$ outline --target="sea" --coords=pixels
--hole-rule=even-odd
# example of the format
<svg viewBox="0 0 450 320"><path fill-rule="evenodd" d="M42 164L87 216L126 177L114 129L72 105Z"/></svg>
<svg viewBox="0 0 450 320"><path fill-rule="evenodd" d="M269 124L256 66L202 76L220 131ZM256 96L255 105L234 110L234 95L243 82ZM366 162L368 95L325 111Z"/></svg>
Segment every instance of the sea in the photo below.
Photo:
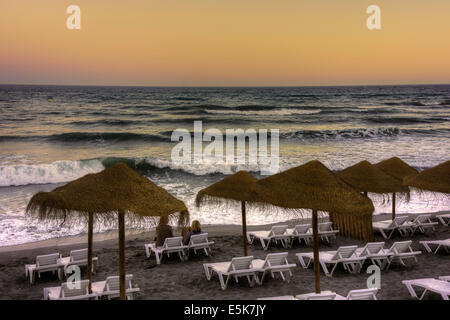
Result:
<svg viewBox="0 0 450 320"><path fill-rule="evenodd" d="M193 218L204 224L240 224L239 205L208 205L197 209L194 203L196 193L201 189L239 170L248 170L259 178L260 172L258 166L243 164L192 163L175 164L171 159L172 148L179 142L170 140L175 129L194 131L194 121L202 121L203 130L217 129L224 133L227 129L279 129L279 170L284 170L317 158L332 170L339 170L363 160L374 163L393 156L398 156L420 171L450 159L450 85L314 87L117 87L0 85L0 246L10 245L85 233L85 226L46 225L25 217L25 208L32 195L39 191L47 191L86 174L98 172L118 162L125 162L149 179L186 203ZM400 201L397 208L398 213L438 212L449 209L449 199L435 194L412 192L410 202ZM247 223L251 225L279 222L288 218L281 209L263 213L251 207L247 213ZM375 214L390 212L391 206L385 197L369 193L376 208ZM95 233L107 230L108 226L96 226Z"/></svg>

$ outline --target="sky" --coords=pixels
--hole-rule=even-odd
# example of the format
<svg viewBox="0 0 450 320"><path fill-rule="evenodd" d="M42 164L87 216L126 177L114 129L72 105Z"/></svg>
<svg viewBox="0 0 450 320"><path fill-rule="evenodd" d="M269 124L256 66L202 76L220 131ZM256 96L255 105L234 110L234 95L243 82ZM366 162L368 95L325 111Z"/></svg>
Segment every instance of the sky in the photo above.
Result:
<svg viewBox="0 0 450 320"><path fill-rule="evenodd" d="M0 83L27 84L104 85L179 86L293 86L316 85L365 85L450 83L450 0L344 0L122 0L19 0L0 0ZM81 30L69 30L66 26L66 8L73 3L81 8ZM378 5L381 10L381 30L369 30L366 25L368 5Z"/></svg>

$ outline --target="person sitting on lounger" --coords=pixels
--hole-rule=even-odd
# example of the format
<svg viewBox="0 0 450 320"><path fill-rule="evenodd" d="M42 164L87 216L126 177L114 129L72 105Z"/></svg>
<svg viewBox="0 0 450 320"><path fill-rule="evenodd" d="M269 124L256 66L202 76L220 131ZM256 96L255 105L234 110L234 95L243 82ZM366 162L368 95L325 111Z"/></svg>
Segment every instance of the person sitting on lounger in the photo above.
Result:
<svg viewBox="0 0 450 320"><path fill-rule="evenodd" d="M156 235L155 239L156 243L156 247L164 246L163 245L164 243L166 238L173 237L173 233L172 228L168 223L168 217L164 216L162 216L159 221L159 223L157 227L156 228Z"/></svg>
<svg viewBox="0 0 450 320"><path fill-rule="evenodd" d="M186 235L184 242L185 245L188 245L190 241L190 239L192 235L197 235L203 233L201 229L201 225L199 221L198 220L194 220L192 223L191 227L187 234Z"/></svg>

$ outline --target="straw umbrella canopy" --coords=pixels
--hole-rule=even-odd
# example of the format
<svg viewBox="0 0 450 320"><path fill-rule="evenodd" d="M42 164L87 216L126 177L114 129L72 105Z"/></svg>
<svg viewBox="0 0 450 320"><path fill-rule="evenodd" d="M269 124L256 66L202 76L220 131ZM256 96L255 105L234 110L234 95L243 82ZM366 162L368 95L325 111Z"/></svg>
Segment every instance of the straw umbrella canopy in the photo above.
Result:
<svg viewBox="0 0 450 320"><path fill-rule="evenodd" d="M399 193L403 195L409 196L409 188L403 185L401 181L386 173L377 167L371 164L367 161L362 161L337 173L337 175L356 190L363 193L367 196L367 192L382 194Z"/></svg>
<svg viewBox="0 0 450 320"><path fill-rule="evenodd" d="M417 170L409 165L398 157L392 157L392 158L384 160L378 163L373 165L375 167L379 169L393 177L402 182L404 177L411 175L417 174L418 172ZM392 219L396 218L395 217L396 201L396 194L394 191L392 194Z"/></svg>
<svg viewBox="0 0 450 320"><path fill-rule="evenodd" d="M170 195L166 190L156 185L123 163L119 163L96 174L89 174L55 189L49 192L40 192L34 195L29 202L26 211L30 215L44 221L53 221L65 223L88 223L88 276L90 283L89 287L91 291L92 273L92 250L93 228L94 222L112 223L118 218L119 236L119 257L120 295L121 299L125 299L125 216L131 225L139 225L143 222L148 221L153 222L157 217L165 216L171 219L175 218L174 214L178 212L178 224L183 225L189 217L187 209L184 203Z"/></svg>
<svg viewBox="0 0 450 320"><path fill-rule="evenodd" d="M257 187L253 189L253 198L251 202L256 206L269 209L272 205L296 211L307 209L312 210L313 241L315 284L316 293L320 292L318 240L318 224L317 211L323 211L342 216L352 235L360 238L371 239L372 235L372 216L374 209L371 200L357 192L340 179L319 161L315 160L302 165L260 180L256 183Z"/></svg>
<svg viewBox="0 0 450 320"><path fill-rule="evenodd" d="M243 247L244 255L247 256L246 225L246 201L250 200L251 190L257 181L257 179L245 171L240 171L219 181L199 191L196 197L196 205L199 206L206 203L220 203L230 201L234 202L235 201L241 203L242 222L243 242Z"/></svg>
<svg viewBox="0 0 450 320"><path fill-rule="evenodd" d="M449 160L434 167L423 171L416 175L407 176L403 179L404 184L418 189L447 194L450 194L450 160Z"/></svg>

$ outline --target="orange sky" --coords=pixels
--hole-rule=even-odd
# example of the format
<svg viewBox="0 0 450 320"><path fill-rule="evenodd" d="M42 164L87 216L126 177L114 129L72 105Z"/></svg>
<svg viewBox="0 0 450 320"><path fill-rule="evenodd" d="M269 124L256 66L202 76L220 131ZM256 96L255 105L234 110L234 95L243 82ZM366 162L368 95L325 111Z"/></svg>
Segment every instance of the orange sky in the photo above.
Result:
<svg viewBox="0 0 450 320"><path fill-rule="evenodd" d="M302 85L388 84L427 83L450 83L450 0L344 0L122 0L19 0L0 0L0 83L110 85ZM382 31L371 31L366 28L366 7L374 3L381 7ZM66 30L66 7L74 3L81 7L82 30Z"/></svg>

